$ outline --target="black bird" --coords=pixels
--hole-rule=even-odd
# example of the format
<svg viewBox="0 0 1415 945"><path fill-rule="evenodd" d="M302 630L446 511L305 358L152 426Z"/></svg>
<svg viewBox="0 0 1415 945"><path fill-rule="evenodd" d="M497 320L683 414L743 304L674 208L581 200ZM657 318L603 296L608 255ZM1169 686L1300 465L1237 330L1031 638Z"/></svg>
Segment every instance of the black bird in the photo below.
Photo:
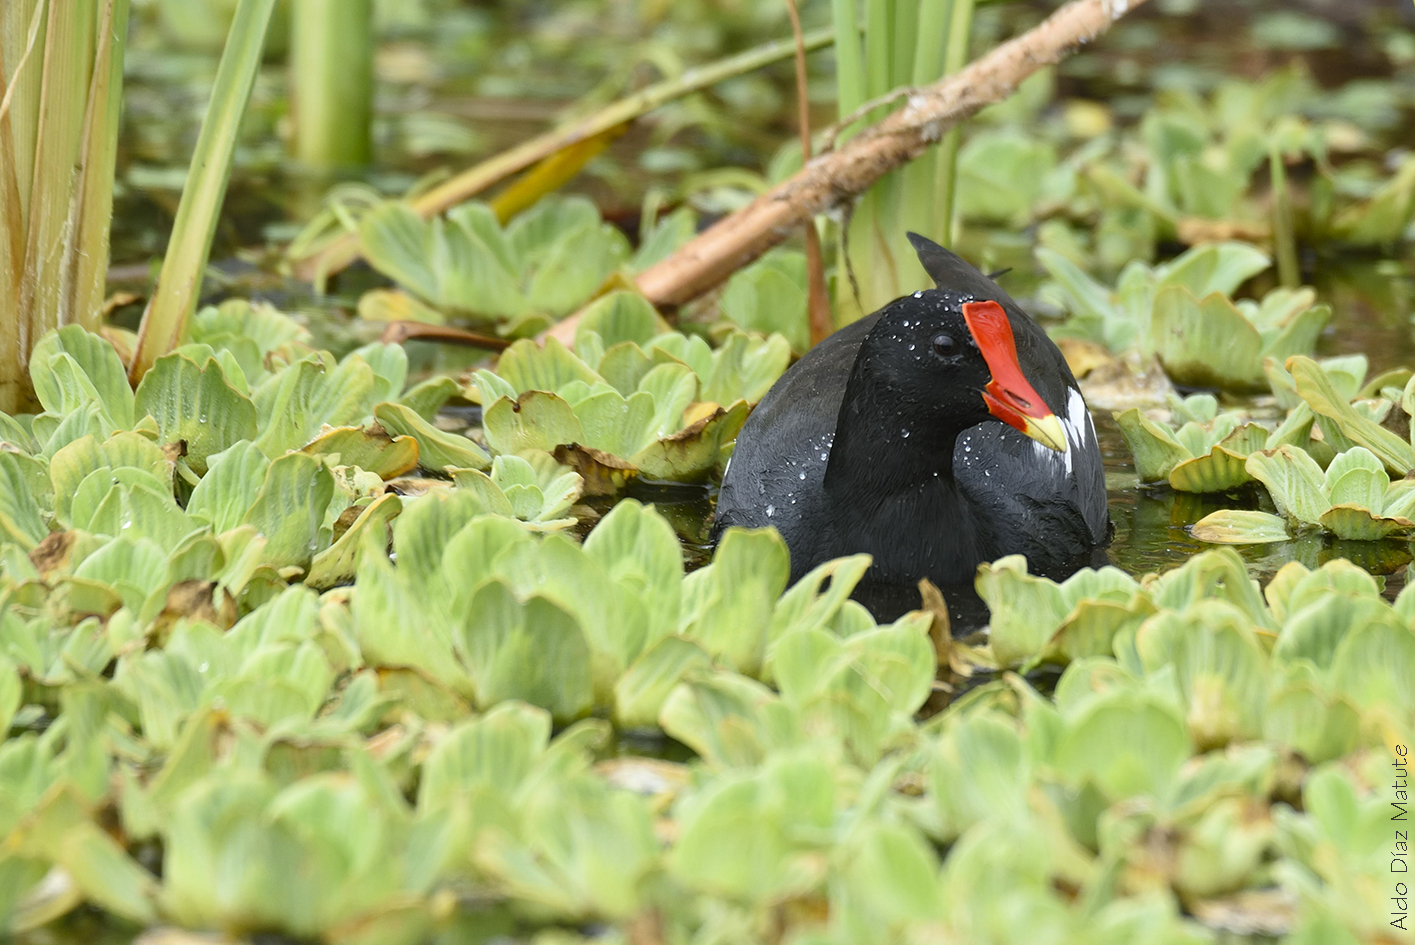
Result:
<svg viewBox="0 0 1415 945"><path fill-rule="evenodd" d="M715 538L726 526L778 527L790 549L793 581L830 558L861 552L873 555L868 586L907 589L909 604L865 602L881 620L918 604L917 581L925 577L943 588L971 587L978 564L1017 552L1027 556L1031 572L1063 576L1084 563L1110 536L1103 467L1095 430L1076 381L1057 347L999 286L953 253L912 232L908 237L937 288L902 297L823 340L778 380L741 429L720 490L713 529Z"/></svg>

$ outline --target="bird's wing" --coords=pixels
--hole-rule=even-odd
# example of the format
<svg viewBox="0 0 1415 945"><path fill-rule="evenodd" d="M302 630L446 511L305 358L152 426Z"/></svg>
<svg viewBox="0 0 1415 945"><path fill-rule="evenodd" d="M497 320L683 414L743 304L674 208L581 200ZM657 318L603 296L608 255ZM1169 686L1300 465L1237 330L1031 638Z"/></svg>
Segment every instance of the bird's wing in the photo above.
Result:
<svg viewBox="0 0 1415 945"><path fill-rule="evenodd" d="M740 432L719 493L713 529L714 537L728 526L763 527L774 524L794 548L811 546L815 537L804 533L808 522L821 522L822 484L845 387L861 343L878 317L870 316L832 334L788 370L759 403Z"/></svg>

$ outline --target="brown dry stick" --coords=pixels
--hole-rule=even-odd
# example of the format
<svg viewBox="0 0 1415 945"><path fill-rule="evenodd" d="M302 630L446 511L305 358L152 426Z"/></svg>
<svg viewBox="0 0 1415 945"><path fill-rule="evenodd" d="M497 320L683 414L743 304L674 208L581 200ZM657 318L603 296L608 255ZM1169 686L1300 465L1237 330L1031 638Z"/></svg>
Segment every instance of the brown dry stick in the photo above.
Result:
<svg viewBox="0 0 1415 945"><path fill-rule="evenodd" d="M1146 0L1072 0L1030 31L1000 45L956 73L910 96L905 106L831 152L816 157L798 173L694 238L670 257L642 272L636 280L639 289L654 305L669 306L685 303L716 285L788 237L813 216L852 199L890 171L920 155L951 126L1011 94L1023 80L1104 33L1111 24ZM567 343L572 342L578 318L576 313L544 333Z"/></svg>

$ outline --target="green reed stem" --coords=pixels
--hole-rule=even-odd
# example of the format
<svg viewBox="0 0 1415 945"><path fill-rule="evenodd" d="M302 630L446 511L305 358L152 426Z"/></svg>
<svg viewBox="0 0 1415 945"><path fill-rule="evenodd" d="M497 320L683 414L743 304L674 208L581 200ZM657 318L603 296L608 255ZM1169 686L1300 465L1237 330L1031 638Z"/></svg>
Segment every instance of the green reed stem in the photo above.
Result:
<svg viewBox="0 0 1415 945"><path fill-rule="evenodd" d="M199 135L156 290L143 319L130 376L135 384L160 356L180 345L196 303L229 179L240 128L255 81L275 0L239 0L213 87L210 104Z"/></svg>
<svg viewBox="0 0 1415 945"><path fill-rule="evenodd" d="M372 157L372 144L374 32L372 0L295 0L292 9L291 96L293 123L292 149L295 159L312 171L330 173L369 165Z"/></svg>

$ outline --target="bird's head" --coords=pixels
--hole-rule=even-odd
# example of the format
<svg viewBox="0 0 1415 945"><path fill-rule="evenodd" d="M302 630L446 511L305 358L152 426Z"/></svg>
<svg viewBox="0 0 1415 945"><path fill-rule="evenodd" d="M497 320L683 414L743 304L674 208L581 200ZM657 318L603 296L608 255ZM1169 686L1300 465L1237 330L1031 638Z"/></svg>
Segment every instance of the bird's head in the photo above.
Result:
<svg viewBox="0 0 1415 945"><path fill-rule="evenodd" d="M947 450L952 450L952 438L966 428L996 418L1052 449L1064 452L1067 444L1062 424L1025 374L1019 360L1012 325L1002 305L939 288L903 297L887 305L861 346L851 381L862 410L868 410L873 421L898 429L891 434L905 438L918 435L920 445L947 439ZM848 390L843 409L852 410L852 395Z"/></svg>

